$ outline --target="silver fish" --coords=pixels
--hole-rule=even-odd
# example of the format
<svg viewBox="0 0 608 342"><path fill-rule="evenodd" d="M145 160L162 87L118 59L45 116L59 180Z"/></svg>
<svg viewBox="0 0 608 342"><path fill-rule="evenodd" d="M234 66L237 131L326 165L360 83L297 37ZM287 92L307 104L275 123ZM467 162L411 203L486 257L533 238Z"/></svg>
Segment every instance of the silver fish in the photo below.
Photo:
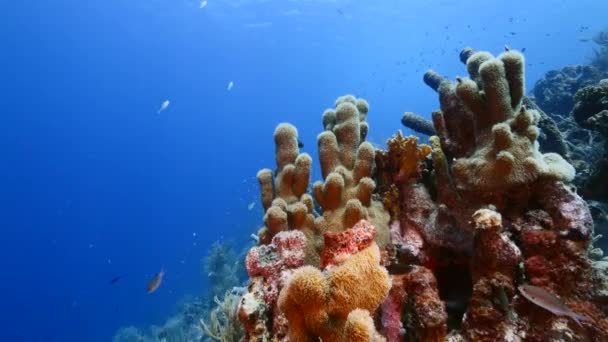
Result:
<svg viewBox="0 0 608 342"><path fill-rule="evenodd" d="M519 292L526 298L533 303L551 312L556 315L571 317L578 325L582 327L581 321L593 321L589 317L575 313L562 299L540 287L529 285L520 285L518 288Z"/></svg>
<svg viewBox="0 0 608 342"><path fill-rule="evenodd" d="M169 100L165 100L161 105L159 111L158 109L158 114L159 114L167 109L170 103L170 101Z"/></svg>

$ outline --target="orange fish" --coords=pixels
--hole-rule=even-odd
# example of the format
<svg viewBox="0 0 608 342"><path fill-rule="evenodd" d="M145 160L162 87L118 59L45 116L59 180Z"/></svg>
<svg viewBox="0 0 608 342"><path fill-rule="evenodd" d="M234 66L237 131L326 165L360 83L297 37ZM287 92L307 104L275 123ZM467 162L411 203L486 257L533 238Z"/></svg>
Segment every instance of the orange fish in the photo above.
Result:
<svg viewBox="0 0 608 342"><path fill-rule="evenodd" d="M156 291L160 286L162 282L163 278L165 274L165 270L161 269L148 283L147 288L147 293L152 293Z"/></svg>

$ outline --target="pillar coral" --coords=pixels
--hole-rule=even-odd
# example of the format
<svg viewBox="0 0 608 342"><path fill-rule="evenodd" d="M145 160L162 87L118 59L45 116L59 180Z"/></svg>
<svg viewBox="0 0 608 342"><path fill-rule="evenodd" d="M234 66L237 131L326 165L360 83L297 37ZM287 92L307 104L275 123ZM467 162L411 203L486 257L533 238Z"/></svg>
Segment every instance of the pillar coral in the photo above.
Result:
<svg viewBox="0 0 608 342"><path fill-rule="evenodd" d="M315 199L323 210L323 214L315 220L315 226L319 232L340 232L349 228L362 219L370 221L376 228L376 241L381 248L385 246L389 238L388 229L389 215L380 201L374 199L372 195L376 187L373 177L375 153L374 147L369 143L364 141L368 130L368 126L365 120L368 112L368 104L363 100L347 95L337 99L335 109L327 109L323 115L323 123L326 130L317 137L322 174L324 181L314 182L313 189Z"/></svg>
<svg viewBox="0 0 608 342"><path fill-rule="evenodd" d="M376 330L371 314L376 310L387 295L391 285L388 273L380 264L380 252L378 246L368 235L373 226L364 220L342 234L344 248L335 249L330 252L337 252L334 258L328 258L331 267L323 271L312 266L304 266L293 273L279 297L279 306L289 322L288 338L291 342L320 340L328 342L355 341L386 341Z"/></svg>
<svg viewBox="0 0 608 342"><path fill-rule="evenodd" d="M296 229L302 231L310 241L315 241L314 224L314 206L312 197L307 192L309 183L312 160L308 153L299 153L297 129L292 124L282 123L277 126L274 133L276 168L274 173L269 169L261 169L256 176L260 184L262 205L265 211L264 220L265 225L258 233L261 244L268 244L277 233L290 229ZM316 252L314 243L309 243L307 247L307 255L313 259Z"/></svg>
<svg viewBox="0 0 608 342"><path fill-rule="evenodd" d="M524 57L518 51L508 51L496 57L486 52L472 52L468 50L460 55L465 59L470 78L458 78L455 86L431 70L425 74L425 81L440 94L441 111L433 112L433 121L444 152L451 158L456 158L450 168L456 187L460 190L476 193L508 191L516 187L532 183L541 177L565 181L571 181L574 176L574 168L556 153L540 154L537 141L539 133L537 125L539 113L521 105L524 94Z"/></svg>

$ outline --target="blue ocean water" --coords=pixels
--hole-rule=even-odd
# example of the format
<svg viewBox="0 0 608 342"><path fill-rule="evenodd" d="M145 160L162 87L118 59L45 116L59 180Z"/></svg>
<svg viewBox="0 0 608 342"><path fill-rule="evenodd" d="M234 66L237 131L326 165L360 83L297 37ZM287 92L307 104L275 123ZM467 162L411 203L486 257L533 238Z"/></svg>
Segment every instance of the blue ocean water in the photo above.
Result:
<svg viewBox="0 0 608 342"><path fill-rule="evenodd" d="M176 303L186 294L200 295L209 289L200 264L213 241L230 239L241 247L260 225L262 214L255 175L259 168L274 167L272 132L278 123L287 121L297 125L305 150L316 158L316 136L321 130L321 114L340 95L351 93L370 101L370 141L380 145L398 129L403 111L412 111L428 117L438 106L435 93L422 84L422 75L429 67L451 78L466 73L457 56L465 45L498 53L506 45L519 49L526 48L528 89L548 70L589 60L593 43L579 41L605 27L608 2L593 0L493 1L420 1L210 0L204 8L195 0L72 0L38 1L24 0L0 3L1 80L0 151L0 211L2 234L0 238L2 341L109 341L120 326L160 324L174 312ZM165 281L155 294L146 294L146 282L162 268L167 270ZM112 287L106 282L120 274L127 275ZM157 113L163 100L171 100L166 112Z"/></svg>

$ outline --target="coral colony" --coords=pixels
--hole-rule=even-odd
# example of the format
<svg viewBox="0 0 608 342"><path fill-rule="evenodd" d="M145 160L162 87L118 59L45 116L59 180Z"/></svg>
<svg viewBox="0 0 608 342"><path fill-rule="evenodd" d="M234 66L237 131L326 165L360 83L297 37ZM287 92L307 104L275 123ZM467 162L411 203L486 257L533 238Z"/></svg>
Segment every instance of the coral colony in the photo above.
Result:
<svg viewBox="0 0 608 342"><path fill-rule="evenodd" d="M387 151L377 150L366 141L369 105L366 101L349 95L338 98L334 108L323 112L323 132L317 137L322 179L309 186L313 158L299 151L297 128L284 122L274 130L276 170L262 169L258 174L264 211L264 227L259 230L259 244L250 250L245 261L250 280L246 293L239 299L236 313L245 330L244 341L608 341L608 287L606 263L593 257L595 236L592 214L588 203L581 198L572 184L576 168L569 162L568 145L553 120L524 95L524 56L516 51L507 51L497 57L465 48L460 56L470 76L451 82L432 70L426 73L424 82L439 93L440 110L433 113L432 123L408 112L402 123L425 134L432 134L429 147L399 133L387 142ZM576 105L576 121L606 135L606 96L604 84L579 94L571 101L587 101Z"/></svg>

